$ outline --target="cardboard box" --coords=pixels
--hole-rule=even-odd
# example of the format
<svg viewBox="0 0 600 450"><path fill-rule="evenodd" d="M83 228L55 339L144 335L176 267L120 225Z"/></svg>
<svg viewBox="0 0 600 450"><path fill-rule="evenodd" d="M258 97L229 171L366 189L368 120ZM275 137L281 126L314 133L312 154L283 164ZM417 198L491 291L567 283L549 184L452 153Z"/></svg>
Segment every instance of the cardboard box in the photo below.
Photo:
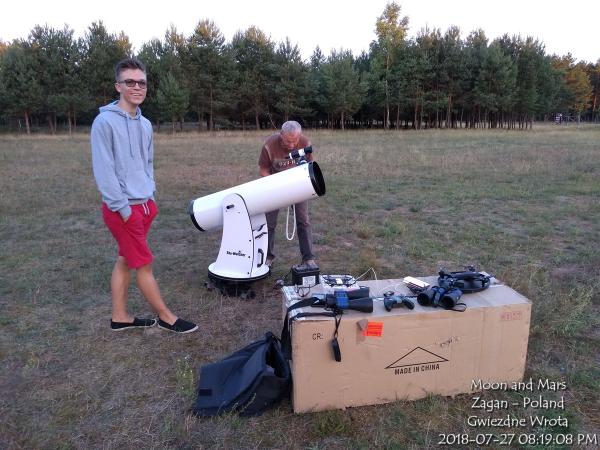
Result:
<svg viewBox="0 0 600 450"><path fill-rule="evenodd" d="M420 306L416 301L413 311L403 307L387 312L382 301L375 301L372 314L348 311L343 314L338 332L338 339L341 350L341 363L334 360L331 342L335 327L333 318L321 317L305 317L291 321L293 404L295 413L345 408L351 406L378 404L403 399L417 399L432 394L451 396L472 391L472 380L487 382L510 382L522 380L525 367L531 310L531 301L494 279L486 291L464 295L461 299L468 306L464 312L459 312ZM397 294L411 294L401 280L359 281L360 286L370 286L372 296L381 296L383 292L393 290ZM292 287L283 287L284 309L299 299ZM290 317L299 312L317 312L317 308L310 307L292 311ZM312 289L311 293L330 292L331 288L320 286ZM435 286L437 277L421 278Z"/></svg>

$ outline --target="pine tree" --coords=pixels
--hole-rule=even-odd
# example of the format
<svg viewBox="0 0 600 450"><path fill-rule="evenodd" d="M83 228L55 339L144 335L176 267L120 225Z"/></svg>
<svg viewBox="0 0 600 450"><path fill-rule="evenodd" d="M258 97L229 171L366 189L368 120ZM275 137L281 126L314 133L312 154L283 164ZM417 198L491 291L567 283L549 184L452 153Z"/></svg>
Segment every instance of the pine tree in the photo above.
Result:
<svg viewBox="0 0 600 450"><path fill-rule="evenodd" d="M323 71L325 87L325 103L329 112L333 116L339 116L341 130L345 129L345 123L349 116L358 110L362 104L364 92L364 85L361 81L358 72L354 67L352 52L343 50L337 51L333 50L323 67Z"/></svg>
<svg viewBox="0 0 600 450"><path fill-rule="evenodd" d="M242 123L247 112L254 114L256 130L260 129L260 122L261 116L265 115L269 117L271 126L275 126L269 113L270 107L274 102L274 75L276 71L274 63L274 45L264 32L257 28L252 26L244 32L239 32L234 35L231 45L238 70L239 79L237 83L239 98L238 108L242 116Z"/></svg>
<svg viewBox="0 0 600 450"><path fill-rule="evenodd" d="M516 69L509 55L505 54L502 48L497 42L493 42L487 49L482 62L478 77L475 83L475 102L483 110L483 119L488 127L494 128L500 125L504 122L504 114L509 112L513 108L514 98L513 93L515 89L516 79Z"/></svg>
<svg viewBox="0 0 600 450"><path fill-rule="evenodd" d="M323 125L328 126L327 121L327 112L325 102L325 83L323 75L323 69L326 59L318 45L310 58L307 79L307 89L310 94L307 100L308 105L312 112L313 119L316 120L316 128Z"/></svg>
<svg viewBox="0 0 600 450"><path fill-rule="evenodd" d="M462 89L464 77L466 79L464 56L463 43L460 37L460 31L458 27L450 27L444 35L442 43L442 49L441 72L442 84L441 88L446 99L445 124L445 128L455 127L455 120L453 117L455 99L460 98L463 93Z"/></svg>
<svg viewBox="0 0 600 450"><path fill-rule="evenodd" d="M384 128L388 129L390 125L390 108L391 92L393 88L391 85L392 67L399 48L404 42L408 27L409 20L407 16L400 17L401 8L395 1L387 4L382 14L376 21L376 28L377 42L372 44L374 74L380 87L383 91L384 109Z"/></svg>
<svg viewBox="0 0 600 450"><path fill-rule="evenodd" d="M481 118L481 106L476 100L480 95L477 91L477 84L488 47L488 40L483 30L479 29L470 33L465 42L465 53L464 57L465 65L465 75L462 79L462 91L464 92L461 103L460 123L466 120L466 127L471 128L480 126Z"/></svg>
<svg viewBox="0 0 600 450"><path fill-rule="evenodd" d="M111 100L118 98L114 85L115 81L114 66L119 60L131 56L131 45L127 36L123 32L118 35L108 33L103 23L101 21L92 23L85 35L84 39L83 60L81 64L81 73L90 91L91 102L96 108L106 104Z"/></svg>
<svg viewBox="0 0 600 450"><path fill-rule="evenodd" d="M137 57L146 66L147 88L147 95L142 107L144 116L150 120L155 122L158 132L160 129L160 121L162 117L157 96L160 79L167 77L168 69L164 63L163 55L165 51L163 43L159 39L155 39L143 44Z"/></svg>
<svg viewBox="0 0 600 450"><path fill-rule="evenodd" d="M292 45L288 37L284 42L280 43L275 54L275 63L277 70L277 78L274 90L275 100L274 106L281 116L281 120L285 122L292 116L298 118L307 116L310 110L307 106L307 94L308 90L307 69L303 62L297 45Z"/></svg>
<svg viewBox="0 0 600 450"><path fill-rule="evenodd" d="M179 83L173 74L167 73L165 77L160 80L157 95L157 102L163 118L171 121L172 127L172 133L175 134L176 130L176 122L182 119L186 112L189 105L189 94L186 88Z"/></svg>
<svg viewBox="0 0 600 450"><path fill-rule="evenodd" d="M3 102L8 113L23 117L27 135L31 133L31 115L40 108L43 102L43 91L39 81L39 72L32 49L26 41L16 40L5 50L2 57L0 74L2 78L3 96Z"/></svg>
<svg viewBox="0 0 600 450"><path fill-rule="evenodd" d="M363 82L365 89L362 105L354 115L361 127L370 127L379 122L383 123L385 102L383 84L376 74L373 68L374 60L374 55L372 51L367 52L362 51L360 55L354 59L354 66L357 71L360 78ZM390 76L390 110L395 102L395 92L397 81L394 69L399 63L395 58L395 65L391 67Z"/></svg>
<svg viewBox="0 0 600 450"><path fill-rule="evenodd" d="M40 69L39 80L44 94L43 107L47 115L49 127L52 133L56 132L58 116L65 117L68 125L69 134L76 125L76 118L77 112L91 107L89 93L81 75L82 51L82 41L73 39L73 30L66 26L60 31L47 26L42 27L36 26L29 35L29 43L35 56L36 64Z"/></svg>
<svg viewBox="0 0 600 450"><path fill-rule="evenodd" d="M187 40L188 51L183 59L186 78L189 83L191 104L198 115L199 123L206 117L208 130L214 130L215 116L220 115L231 101L232 97L231 92L234 70L233 61L225 43L225 38L215 23L209 20L203 20L198 23L193 33Z"/></svg>

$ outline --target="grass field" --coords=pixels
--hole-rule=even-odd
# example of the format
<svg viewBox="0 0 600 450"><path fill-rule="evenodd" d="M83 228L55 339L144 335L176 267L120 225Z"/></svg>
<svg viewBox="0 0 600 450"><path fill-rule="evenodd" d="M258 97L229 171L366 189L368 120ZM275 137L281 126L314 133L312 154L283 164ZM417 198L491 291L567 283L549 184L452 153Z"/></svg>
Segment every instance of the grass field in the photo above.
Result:
<svg viewBox="0 0 600 450"><path fill-rule="evenodd" d="M281 328L280 294L272 288L274 277L256 285L257 297L251 300L232 299L204 289L206 269L217 255L221 232L199 233L185 212L189 200L257 177L256 159L266 133L156 135L157 200L160 212L149 238L156 258L154 269L164 297L175 313L198 322L201 332L177 337L155 329L144 332L113 333L109 330L110 310L109 277L117 251L101 220L100 200L91 175L88 136L0 136L0 448L105 449L280 448L311 449L365 448L410 449L438 448L439 433L474 432L465 423L471 411L472 396L429 397L424 400L301 415L293 415L289 401L257 418L245 419L232 415L206 420L190 416L199 365L216 360L273 330L277 335ZM536 433L594 433L600 435L600 127L539 127L530 132L484 131L310 132L327 185L327 195L310 203L319 265L326 272L359 274L372 267L380 278L434 274L441 265L454 271L470 264L485 269L533 301L533 314L525 378L564 380L568 387L565 398L569 429L531 429ZM299 259L297 242L285 242L283 213L277 235L278 258L274 276L281 276ZM148 315L150 311L136 289L131 288L131 312ZM505 399L511 394L493 392L486 398ZM522 448L572 448L559 445ZM498 448L520 448L516 443ZM500 431L480 428L481 433Z"/></svg>

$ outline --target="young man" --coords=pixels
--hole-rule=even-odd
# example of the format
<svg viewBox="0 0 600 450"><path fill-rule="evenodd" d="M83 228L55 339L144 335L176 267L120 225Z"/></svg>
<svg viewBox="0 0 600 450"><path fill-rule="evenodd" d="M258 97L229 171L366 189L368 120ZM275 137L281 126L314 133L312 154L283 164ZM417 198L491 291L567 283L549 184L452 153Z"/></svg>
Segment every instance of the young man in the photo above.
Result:
<svg viewBox="0 0 600 450"><path fill-rule="evenodd" d="M263 177L295 167L294 161L286 158L292 150L302 149L311 145L309 139L302 135L301 125L295 121L288 121L283 124L280 132L272 135L265 141L260 154L258 163L260 175ZM316 268L315 256L313 252L312 229L308 213L308 200L295 205L296 224L302 263ZM272 266L274 258L274 236L279 210L275 210L266 214L268 230L268 248L266 264ZM309 161L313 160L312 153L306 156Z"/></svg>
<svg viewBox="0 0 600 450"><path fill-rule="evenodd" d="M100 108L100 113L95 119L92 126L91 139L93 173L103 201L102 210L104 221L118 244L118 255L111 277L112 311L111 329L115 331L151 327L157 324L162 329L179 333L189 333L199 329L195 324L181 319L172 313L164 302L152 271L153 256L148 246L147 237L151 224L158 212L154 199L155 184L153 166L153 133L151 123L141 115L140 105L145 100L147 87L146 70L140 61L133 59L125 59L118 62L115 68L115 88L120 95L119 100ZM138 287L148 303L158 316L158 320L134 318L127 310L128 291L132 270L137 270L136 279Z"/></svg>

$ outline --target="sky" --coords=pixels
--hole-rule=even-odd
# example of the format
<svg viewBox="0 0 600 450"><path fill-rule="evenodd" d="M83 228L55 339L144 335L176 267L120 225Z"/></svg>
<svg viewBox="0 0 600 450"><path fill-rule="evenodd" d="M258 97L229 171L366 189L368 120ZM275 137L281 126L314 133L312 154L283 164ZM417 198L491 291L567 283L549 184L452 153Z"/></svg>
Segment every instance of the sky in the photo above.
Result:
<svg viewBox="0 0 600 450"><path fill-rule="evenodd" d="M201 19L212 19L229 42L237 31L256 26L277 42L290 38L291 42L298 45L304 59L308 59L318 45L326 56L333 49L350 49L356 57L375 39L375 23L390 0L303 0L291 2L268 0L194 0L157 1L153 0L118 0L110 3L67 0L30 0L24 3L10 2L3 6L0 18L0 40L9 42L16 38L26 38L35 24L61 28L66 24L75 32L75 37L83 37L90 24L102 20L109 32L118 33L123 30L136 50L153 38L163 39L165 32L171 24L188 37ZM547 54L565 55L570 52L575 59L595 63L600 57L600 42L597 23L600 16L600 0L581 0L569 2L562 0L445 0L395 0L402 7L401 14L409 18L408 37L414 37L423 27L438 28L443 32L454 24L460 28L463 38L475 29L482 28L490 40L506 33L510 35L533 36L544 43Z"/></svg>

